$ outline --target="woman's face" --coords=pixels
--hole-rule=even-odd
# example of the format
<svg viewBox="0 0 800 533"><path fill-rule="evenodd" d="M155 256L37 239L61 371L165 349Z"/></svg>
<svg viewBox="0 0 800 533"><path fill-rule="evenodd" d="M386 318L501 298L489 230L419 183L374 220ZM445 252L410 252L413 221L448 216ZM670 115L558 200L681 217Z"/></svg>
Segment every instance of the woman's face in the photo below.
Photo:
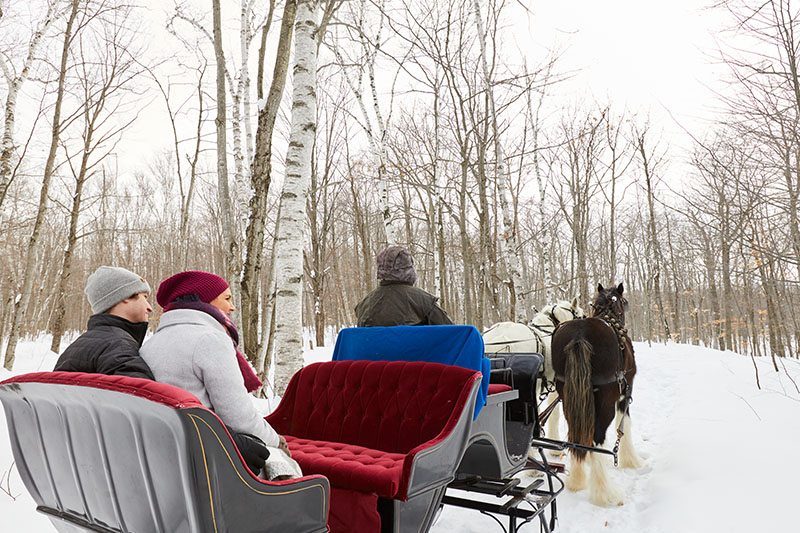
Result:
<svg viewBox="0 0 800 533"><path fill-rule="evenodd" d="M230 314L232 312L236 310L232 300L232 291L228 288L218 296L212 301L209 303L213 306L219 309L226 314Z"/></svg>

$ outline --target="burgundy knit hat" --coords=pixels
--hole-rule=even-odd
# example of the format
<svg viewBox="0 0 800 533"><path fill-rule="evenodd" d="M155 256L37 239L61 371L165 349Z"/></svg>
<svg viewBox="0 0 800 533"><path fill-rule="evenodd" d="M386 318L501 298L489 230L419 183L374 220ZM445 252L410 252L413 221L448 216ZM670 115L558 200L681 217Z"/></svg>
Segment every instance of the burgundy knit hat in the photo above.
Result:
<svg viewBox="0 0 800 533"><path fill-rule="evenodd" d="M221 276L201 271L185 271L176 274L162 281L157 290L156 299L159 305L163 308L182 296L196 294L203 303L210 303L230 286Z"/></svg>

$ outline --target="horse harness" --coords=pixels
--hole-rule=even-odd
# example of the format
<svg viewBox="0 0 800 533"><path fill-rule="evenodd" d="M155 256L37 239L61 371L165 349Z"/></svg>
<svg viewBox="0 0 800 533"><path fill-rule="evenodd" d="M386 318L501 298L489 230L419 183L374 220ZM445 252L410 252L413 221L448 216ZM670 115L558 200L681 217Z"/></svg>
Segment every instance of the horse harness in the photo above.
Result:
<svg viewBox="0 0 800 533"><path fill-rule="evenodd" d="M552 336L557 328L563 323L555 316L554 311L557 308L570 312L572 315L573 319L577 319L586 317L579 317L574 308L570 307L560 307L557 305L553 305L549 310L540 312L552 322L552 326L547 326L536 324L531 321L528 325L529 328L534 329L542 333L542 336ZM544 329L547 327L552 327L552 330Z"/></svg>

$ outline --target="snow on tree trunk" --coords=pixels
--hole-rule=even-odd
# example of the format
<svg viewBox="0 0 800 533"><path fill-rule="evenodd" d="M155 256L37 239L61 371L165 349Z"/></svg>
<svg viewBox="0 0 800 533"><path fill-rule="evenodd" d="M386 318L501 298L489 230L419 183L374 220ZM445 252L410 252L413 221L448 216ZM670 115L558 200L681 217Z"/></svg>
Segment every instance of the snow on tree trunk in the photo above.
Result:
<svg viewBox="0 0 800 533"><path fill-rule="evenodd" d="M37 213L26 253L25 266L21 293L14 310L3 367L12 371L15 357L15 351L22 323L25 317L32 294L35 271L39 236L44 220L48 202L49 185L55 170L55 163L61 129L61 111L65 90L67 67L71 43L74 37L72 29L81 4L80 0L73 0L64 36L52 126L49 152L45 165Z"/></svg>
<svg viewBox="0 0 800 533"><path fill-rule="evenodd" d="M310 181L311 159L316 130L316 83L317 57L316 36L318 25L315 14L316 0L298 0L295 27L295 57L293 69L293 87L291 125L288 151L286 159L286 173L281 200L276 272L277 286L275 344L275 377L277 394L282 395L291 377L303 365L302 323L303 252L305 242L306 202Z"/></svg>
<svg viewBox="0 0 800 533"><path fill-rule="evenodd" d="M481 60L484 78L484 85L488 96L489 114L493 131L495 155L495 178L501 205L502 218L501 253L505 261L509 278L507 282L511 294L512 314L513 320L517 322L526 322L526 312L524 300L526 292L524 288L521 273L519 251L516 246L514 220L511 207L512 203L507 182L507 169L499 135L494 95L488 67L484 28L480 12L479 0L473 0L474 13L478 30L478 39L481 51Z"/></svg>
<svg viewBox="0 0 800 533"><path fill-rule="evenodd" d="M19 74L15 77L12 70L6 62L5 58L0 57L0 66L7 81L7 93L4 112L4 127L2 141L0 148L0 207L3 203L11 180L12 162L14 151L14 134L17 99L22 86L27 79L37 50L42 38L49 28L58 17L57 8L61 0L49 0L46 14L41 24L31 39L23 66Z"/></svg>

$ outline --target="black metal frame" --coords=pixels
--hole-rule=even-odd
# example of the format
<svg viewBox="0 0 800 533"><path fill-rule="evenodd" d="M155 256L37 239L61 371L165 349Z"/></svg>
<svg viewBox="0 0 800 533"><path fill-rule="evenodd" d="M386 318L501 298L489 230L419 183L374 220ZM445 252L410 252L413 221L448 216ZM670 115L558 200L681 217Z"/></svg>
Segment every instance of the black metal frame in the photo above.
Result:
<svg viewBox="0 0 800 533"><path fill-rule="evenodd" d="M529 458L525 468L519 471L536 470L544 474L524 486L519 478L496 479L484 478L480 476L457 477L447 488L490 495L503 499L503 503L494 503L445 495L443 499L444 504L475 510L487 515L501 515L508 518L508 533L516 533L520 527L538 518L540 522L540 530L546 533L550 533L555 530L557 522L557 511L556 498L564 490L564 482L557 476L558 471L549 465L542 448L538 448L541 460ZM529 504L530 509L520 507ZM498 523L502 524L499 519L493 517ZM550 509L549 518L547 511L548 507Z"/></svg>

